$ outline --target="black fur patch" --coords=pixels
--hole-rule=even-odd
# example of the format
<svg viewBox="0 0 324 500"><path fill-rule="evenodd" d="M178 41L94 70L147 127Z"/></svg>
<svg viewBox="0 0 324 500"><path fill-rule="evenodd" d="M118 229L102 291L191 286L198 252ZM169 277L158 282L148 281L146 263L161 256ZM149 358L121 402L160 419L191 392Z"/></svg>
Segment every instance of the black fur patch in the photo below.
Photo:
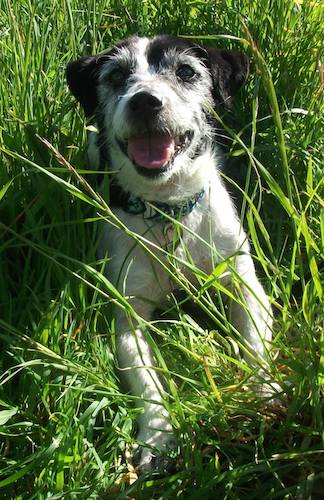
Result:
<svg viewBox="0 0 324 500"><path fill-rule="evenodd" d="M186 39L166 35L162 35L152 39L147 49L147 57L149 64L158 67L163 58L164 54L171 49L181 52L189 49L191 54L199 58L209 70L213 81L213 96L216 106L229 107L231 103L231 99L245 82L248 75L249 63L247 56L245 54L235 51L210 48L205 48Z"/></svg>
<svg viewBox="0 0 324 500"><path fill-rule="evenodd" d="M210 71L213 81L213 97L216 105L221 105L227 107L231 106L231 99L245 82L247 78L249 69L249 62L248 57L244 54L236 51L215 49L216 48L207 48L206 50L208 57L206 64Z"/></svg>
<svg viewBox="0 0 324 500"><path fill-rule="evenodd" d="M149 64L155 67L158 67L163 58L165 53L170 50L176 50L180 53L186 50L191 49L193 55L200 56L196 52L202 50L199 46L185 39L179 38L172 36L166 35L162 35L153 38L147 48L147 59Z"/></svg>
<svg viewBox="0 0 324 500"><path fill-rule="evenodd" d="M99 71L103 61L103 57L99 56L93 56L91 57L84 57L76 61L70 63L67 67L66 73L68 85L72 93L80 103L83 108L86 115L89 116L93 115L98 104L97 89Z"/></svg>
<svg viewBox="0 0 324 500"><path fill-rule="evenodd" d="M98 103L97 89L101 66L114 56L120 48L130 45L136 40L136 36L120 42L117 44L110 50L98 55L81 58L68 64L66 71L67 81L69 87L71 91L83 108L86 116L94 116Z"/></svg>

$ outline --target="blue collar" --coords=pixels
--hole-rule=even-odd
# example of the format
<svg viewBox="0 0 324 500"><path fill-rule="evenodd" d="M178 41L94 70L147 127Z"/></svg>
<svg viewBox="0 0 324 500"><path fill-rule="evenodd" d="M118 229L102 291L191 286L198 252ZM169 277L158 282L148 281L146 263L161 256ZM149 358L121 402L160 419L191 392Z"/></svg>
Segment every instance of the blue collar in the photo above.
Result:
<svg viewBox="0 0 324 500"><path fill-rule="evenodd" d="M122 209L128 213L136 215L143 214L143 218L148 220L161 222L166 220L165 215L172 217L179 220L179 219L184 217L191 213L196 206L202 199L205 193L204 189L190 197L176 204L170 204L162 202L150 201L145 200L139 197L136 197L129 194L124 198L122 205Z"/></svg>

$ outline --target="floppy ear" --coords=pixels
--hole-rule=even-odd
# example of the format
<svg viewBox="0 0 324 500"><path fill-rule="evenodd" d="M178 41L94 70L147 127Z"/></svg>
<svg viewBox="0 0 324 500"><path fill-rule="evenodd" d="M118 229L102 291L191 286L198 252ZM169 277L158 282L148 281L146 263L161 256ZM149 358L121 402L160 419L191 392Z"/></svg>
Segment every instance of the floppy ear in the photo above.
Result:
<svg viewBox="0 0 324 500"><path fill-rule="evenodd" d="M249 70L249 62L248 58L245 54L235 51L210 48L205 48L208 58L206 62L211 74L213 82L213 95L216 105L220 105L228 108L231 104L231 99L245 82L247 78Z"/></svg>
<svg viewBox="0 0 324 500"><path fill-rule="evenodd" d="M93 115L98 104L97 87L100 66L103 64L103 58L99 56L92 56L90 57L82 57L81 59L72 62L67 66L66 73L68 85L72 93L80 103L83 108L86 115L89 116Z"/></svg>

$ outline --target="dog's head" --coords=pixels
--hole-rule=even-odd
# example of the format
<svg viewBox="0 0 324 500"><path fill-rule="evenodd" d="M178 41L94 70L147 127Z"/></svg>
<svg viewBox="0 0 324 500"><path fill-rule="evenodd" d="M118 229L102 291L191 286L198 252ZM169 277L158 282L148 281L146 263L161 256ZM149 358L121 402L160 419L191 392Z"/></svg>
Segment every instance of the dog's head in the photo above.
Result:
<svg viewBox="0 0 324 500"><path fill-rule="evenodd" d="M232 97L244 82L248 72L248 60L246 56L238 52L203 47L188 40L167 36L159 36L151 39L134 37L121 42L109 51L96 56L82 58L69 64L67 70L67 78L70 89L80 103L88 116L94 115L100 130L101 146L108 150L112 168L119 170L121 178L131 177L138 180L159 183L185 168L190 168L190 164L207 149L213 150L213 129L210 110L215 107L219 109L229 105Z"/></svg>

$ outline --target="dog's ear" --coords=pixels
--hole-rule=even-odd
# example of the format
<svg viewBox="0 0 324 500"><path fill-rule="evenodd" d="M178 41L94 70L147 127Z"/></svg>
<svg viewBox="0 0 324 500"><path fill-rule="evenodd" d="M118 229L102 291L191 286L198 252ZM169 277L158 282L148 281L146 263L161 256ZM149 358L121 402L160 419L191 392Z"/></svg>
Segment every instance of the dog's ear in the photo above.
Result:
<svg viewBox="0 0 324 500"><path fill-rule="evenodd" d="M83 57L80 59L69 63L66 70L67 82L72 93L80 103L83 108L86 115L89 116L93 115L98 105L97 87L100 65L101 66L103 62L103 58L99 56L92 56L90 57Z"/></svg>
<svg viewBox="0 0 324 500"><path fill-rule="evenodd" d="M213 82L213 95L215 102L215 104L226 108L230 107L232 98L246 81L249 70L249 60L246 55L238 51L224 50L212 48L205 48L208 55L207 61L206 62L211 74Z"/></svg>

